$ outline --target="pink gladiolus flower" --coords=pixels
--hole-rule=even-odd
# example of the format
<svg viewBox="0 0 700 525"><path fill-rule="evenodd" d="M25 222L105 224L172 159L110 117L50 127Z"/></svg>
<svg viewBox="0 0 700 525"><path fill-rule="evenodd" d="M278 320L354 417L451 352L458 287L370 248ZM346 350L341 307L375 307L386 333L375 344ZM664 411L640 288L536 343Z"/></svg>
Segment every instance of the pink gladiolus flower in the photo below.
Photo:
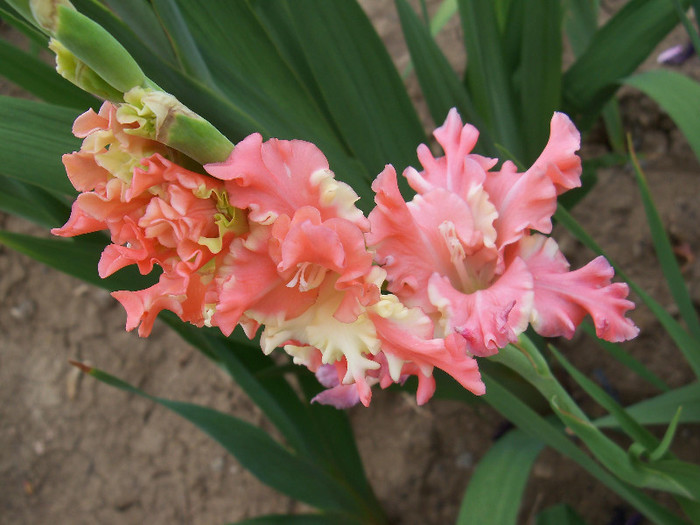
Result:
<svg viewBox="0 0 700 525"><path fill-rule="evenodd" d="M370 215L371 230L367 237L370 245L376 249L376 259L387 272L388 289L406 305L419 307L436 321L436 336L461 335L466 342L468 352L478 356L492 355L522 333L530 322L542 335L570 337L587 312L593 317L599 336L614 342L635 337L638 330L623 314L634 305L625 299L628 293L627 285L609 283L614 271L602 257L577 272L568 272L568 264L554 241L532 231L550 233L558 194L580 185L581 161L575 153L580 143L579 133L565 114L554 113L548 145L531 168L520 174L512 162L505 162L499 171L491 171L497 161L471 153L479 132L469 124L464 126L454 108L434 135L446 154L436 159L424 144L417 150L423 173L409 167L403 174L417 194L408 204L399 194L395 170L388 165L374 183L377 206Z"/></svg>
<svg viewBox="0 0 700 525"><path fill-rule="evenodd" d="M293 357L294 361L322 374L329 389L318 396L316 401L344 408L359 401L368 406L371 396L371 386L378 383L383 387L402 381L409 375L418 375L420 383L418 401L425 402L433 393L432 369L436 365L444 369L473 392L484 393L475 360L466 355L462 338L434 338L433 322L418 308L410 309L400 303L395 296L379 294L386 272L373 264L373 255L366 249L365 236L369 222L354 205L358 195L348 186L335 180L322 153L312 144L300 141L271 140L264 143L259 135L252 135L237 145L227 162L204 166L209 173L223 181L233 206L248 210L250 233L233 241L218 274L219 298L211 322L227 334L241 323L250 337L262 325L261 345L267 354L280 345Z"/></svg>
<svg viewBox="0 0 700 525"><path fill-rule="evenodd" d="M141 323L139 335L149 335L154 320L161 309L173 310L184 320L200 325L204 323L208 301L216 302L216 293L213 281L214 258L240 233L246 229L245 217L228 203L222 181L184 169L165 157L175 155L161 143L129 134L129 127L118 123L115 106L107 101L96 115L91 109L77 119L74 126L75 135L84 139L81 151L63 156L69 178L80 194L74 203L70 219L63 227L52 230L55 235L72 236L105 229L109 230L112 242L103 252L98 267L99 275L104 278L128 265L136 264L143 275L149 273L157 263L163 270L159 283L147 289L136 292L123 291L112 294L124 305L127 312L127 329L133 329Z"/></svg>

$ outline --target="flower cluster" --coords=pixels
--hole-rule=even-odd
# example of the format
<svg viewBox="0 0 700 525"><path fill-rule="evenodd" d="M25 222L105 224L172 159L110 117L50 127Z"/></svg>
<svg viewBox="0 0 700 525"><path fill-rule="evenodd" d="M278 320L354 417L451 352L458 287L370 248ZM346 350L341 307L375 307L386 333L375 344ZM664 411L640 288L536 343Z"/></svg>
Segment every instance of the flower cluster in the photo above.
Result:
<svg viewBox="0 0 700 525"><path fill-rule="evenodd" d="M424 144L418 151L423 172L408 167L404 175L417 194L408 204L398 191L396 171L388 165L373 184L377 206L367 218L355 205L357 194L346 184L336 180L319 148L305 141L266 140L256 133L241 141L225 161L202 166L208 175L180 167L174 150L134 133L132 121L120 120L116 108L107 102L97 115L90 111L77 119L73 133L85 139L80 151L63 157L69 177L80 194L67 224L53 233L69 236L108 228L113 243L104 250L98 270L103 277L131 263L147 274L156 265L163 269L158 283L143 291L113 293L127 311L127 330L139 326L139 335L148 336L157 313L166 308L192 324L218 326L227 336L240 324L250 338L262 327L261 347L267 353L280 346L297 362L313 370L326 388L315 401L341 407L370 402L372 385L388 386L414 375L418 378L417 402L425 403L434 393L433 368L441 368L474 394L485 393L474 356L489 356L516 339L530 323L542 336L570 336L586 314L591 314L600 337L614 341L635 337L637 329L623 314L633 307L625 284L611 284L612 269L602 257L573 273L549 233L557 195L580 184L579 134L564 114L554 114L549 143L533 166L523 174L509 161L493 172L497 161L471 153L478 136L476 129L462 123L455 109L434 133L445 154L437 159Z"/></svg>

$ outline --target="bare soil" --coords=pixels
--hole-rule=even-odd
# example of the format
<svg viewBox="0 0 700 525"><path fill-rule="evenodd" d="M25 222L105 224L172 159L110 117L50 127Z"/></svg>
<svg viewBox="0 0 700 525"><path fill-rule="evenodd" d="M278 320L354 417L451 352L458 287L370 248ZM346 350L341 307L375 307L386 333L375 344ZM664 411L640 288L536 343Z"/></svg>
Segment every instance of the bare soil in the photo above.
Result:
<svg viewBox="0 0 700 525"><path fill-rule="evenodd" d="M221 371L161 324L147 340L124 331L125 312L109 295L0 246L0 524L223 524L258 515L303 510L301 506L261 484L220 448L192 426L160 407L81 376L68 360L88 362L159 396L190 401L222 410L269 428L260 411ZM489 408L435 400L420 408L409 395L376 391L370 408L352 408L350 415L369 479L395 524L454 524L462 494L477 463L506 422ZM623 92L621 105L626 127L632 133L661 216L673 237L694 301L700 305L700 206L700 167L685 140L658 108L635 92ZM599 182L573 213L601 245L646 290L673 314L677 313L656 262L639 195L629 167L599 170ZM520 521L528 524L539 510L563 500L574 507L592 524L624 523L635 518L635 510L571 462L548 450L538 458L529 484ZM626 349L675 387L693 381L692 374L651 313L641 305L631 315L643 332ZM657 393L585 338L560 345L583 372L609 383L625 405ZM409 61L392 1L362 1L401 71ZM686 460L700 461L700 437L697 426L685 426L679 433L674 451ZM439 40L456 68L464 67L458 23L449 25ZM585 264L593 256L562 230L554 233L574 268ZM0 215L0 228L18 232L44 234L19 218ZM587 158L604 152L600 130L591 134L581 155ZM674 32L661 48L683 40L683 32ZM421 98L414 78L407 79L417 104ZM597 409L570 385L585 407L595 414ZM697 78L698 58L684 68ZM13 87L2 84L3 93L17 94Z"/></svg>

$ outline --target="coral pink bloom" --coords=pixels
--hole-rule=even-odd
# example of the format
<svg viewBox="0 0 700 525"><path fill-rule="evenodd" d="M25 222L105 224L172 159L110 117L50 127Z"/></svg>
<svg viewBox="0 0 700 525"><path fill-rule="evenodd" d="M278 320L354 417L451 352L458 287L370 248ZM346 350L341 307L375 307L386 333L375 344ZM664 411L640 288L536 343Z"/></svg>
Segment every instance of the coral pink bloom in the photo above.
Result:
<svg viewBox="0 0 700 525"><path fill-rule="evenodd" d="M128 265L136 264L142 274L149 273L157 263L164 271L158 284L140 292L115 292L116 296L126 308L128 330L144 321L138 333L143 336L147 335L158 311L164 308L174 311L184 319L197 324L204 322L206 308L204 300L216 301L213 284L204 294L204 282L212 283L212 268L210 263L235 236L246 229L245 217L228 203L223 182L188 170L164 157L172 152L160 143L129 134L129 127L117 122L115 106L106 102L97 115L91 110L77 118L73 132L84 139L81 150L63 157L69 178L80 194L73 205L71 216L64 227L51 230L55 235L72 236L105 229L109 230L112 242L103 252L98 268L101 277L105 277Z"/></svg>
<svg viewBox="0 0 700 525"><path fill-rule="evenodd" d="M407 204L399 193L394 169L388 165L374 183L377 206L370 215L371 230L367 237L369 245L376 249L376 259L387 272L388 289L407 305L419 307L436 321L436 335L460 334L465 339L469 353L482 356L494 354L524 331L529 321L543 334L571 336L573 328L589 312L593 317L600 335L610 340L627 339L636 335L636 328L623 314L630 309L626 285L610 285L611 272L601 258L579 272L570 272L562 254L528 251L532 230L550 233L557 194L580 185L581 161L575 153L581 143L578 132L565 114L554 113L548 145L531 168L520 174L512 162L505 162L499 171L491 171L498 161L470 153L479 134L471 125L464 126L454 108L434 135L446 154L436 159L425 145L418 147L418 156L424 170L407 169L404 174L417 195Z"/></svg>
<svg viewBox="0 0 700 525"><path fill-rule="evenodd" d="M432 371L435 366L441 367L474 392L483 393L483 386L474 360L467 356L462 337L434 338L433 322L418 308L408 309L393 296L379 294L386 273L373 264L373 256L366 248L364 233L368 228L368 221L354 205L358 197L349 186L335 180L322 153L312 144L300 141L271 140L264 143L259 135L252 135L237 145L227 162L204 166L208 172L224 181L233 206L249 210L250 234L233 241L217 275L219 296L211 322L228 335L239 322L250 336L262 325L261 344L266 354L281 346L299 363L323 374L324 382L329 388L317 397L315 401L346 407L358 402L368 405L371 398L371 386L378 383L384 387L404 380L407 375L419 375L419 402L426 402L434 390Z"/></svg>

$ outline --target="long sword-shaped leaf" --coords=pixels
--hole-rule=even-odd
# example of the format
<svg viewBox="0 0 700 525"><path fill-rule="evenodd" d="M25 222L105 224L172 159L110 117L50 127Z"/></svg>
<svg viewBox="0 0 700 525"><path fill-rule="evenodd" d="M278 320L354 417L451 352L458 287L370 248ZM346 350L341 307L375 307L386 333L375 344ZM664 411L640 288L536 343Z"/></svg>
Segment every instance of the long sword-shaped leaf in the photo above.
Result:
<svg viewBox="0 0 700 525"><path fill-rule="evenodd" d="M146 0L106 0L107 5L130 27L139 35L140 39L162 58L163 60L175 63L176 57L170 42L166 33L153 9L152 5Z"/></svg>
<svg viewBox="0 0 700 525"><path fill-rule="evenodd" d="M523 495L532 466L543 447L544 443L521 430L514 430L498 440L488 451L479 462L471 478L463 499L456 525L476 525L495 524L504 525L515 524Z"/></svg>
<svg viewBox="0 0 700 525"><path fill-rule="evenodd" d="M480 145L495 155L495 148L488 138L488 133L474 107L469 95L444 55L426 28L421 22L406 0L396 0L396 5L399 15L405 40L408 46L417 76L434 122L440 125L452 107L457 107L462 117L484 131L480 137Z"/></svg>
<svg viewBox="0 0 700 525"><path fill-rule="evenodd" d="M9 80L38 97L50 103L84 110L91 106L97 106L97 100L73 85L58 75L54 69L34 56L21 50L3 39L0 39L0 75L4 76Z"/></svg>
<svg viewBox="0 0 700 525"><path fill-rule="evenodd" d="M700 84L688 77L676 72L664 70L654 70L623 79L625 84L640 90L653 99L666 111L683 133L698 159L700 159Z"/></svg>
<svg viewBox="0 0 700 525"><path fill-rule="evenodd" d="M524 159L524 152L520 130L516 118L515 101L511 85L511 76L505 56L496 14L496 8L492 0L459 0L459 8L468 59L466 82L476 109L485 122L494 141L502 145L517 158Z"/></svg>
<svg viewBox="0 0 700 525"><path fill-rule="evenodd" d="M31 101L0 96L0 156L3 160L2 174L59 194L74 195L75 191L66 176L61 160L62 154L78 149L80 142L71 135L72 124L78 114L75 110Z"/></svg>
<svg viewBox="0 0 700 525"><path fill-rule="evenodd" d="M184 72L207 85L215 85L211 74L194 39L188 27L184 17L177 3L173 0L154 0L153 5L171 43L178 60Z"/></svg>
<svg viewBox="0 0 700 525"><path fill-rule="evenodd" d="M700 466L673 459L657 459L650 455L648 461L639 461L620 447L603 433L594 425L552 374L549 366L537 347L522 334L516 347L511 345L503 349L491 359L511 368L538 389L548 400L556 415L584 442L587 447L603 465L624 481L635 486L662 490L681 497L691 499L696 502L700 501L700 485L696 482L700 477Z"/></svg>
<svg viewBox="0 0 700 525"><path fill-rule="evenodd" d="M560 504L544 510L537 515L535 525L586 525L586 523L576 512L576 511L566 504Z"/></svg>
<svg viewBox="0 0 700 525"><path fill-rule="evenodd" d="M480 367L487 390L485 399L491 406L521 429L530 435L541 440L562 454L572 459L593 476L630 503L641 512L655 522L670 525L682 525L686 522L659 504L641 491L620 480L602 467L574 444L563 432L561 425L554 424L541 416L509 391L507 387L495 380L488 372L488 362L482 361Z"/></svg>
<svg viewBox="0 0 700 525"><path fill-rule="evenodd" d="M35 186L23 183L21 181L0 175L0 209L6 212L20 216L47 228L60 226L67 220L70 212L69 206L51 194Z"/></svg>
<svg viewBox="0 0 700 525"><path fill-rule="evenodd" d="M563 95L566 111L575 116L584 129L591 125L603 105L616 91L619 81L629 75L645 60L658 44L678 22L674 7L670 0L632 0L610 19L592 38L586 50L565 73L563 80Z"/></svg>
<svg viewBox="0 0 700 525"><path fill-rule="evenodd" d="M700 321L690 296L668 236L652 198L645 175L642 171L633 148L630 137L629 141L629 149L638 185L641 195L656 254L672 295L679 309L680 314L688 329L695 339L700 340ZM700 348L698 352L700 359Z"/></svg>
<svg viewBox="0 0 700 525"><path fill-rule="evenodd" d="M679 405L684 407L679 419L679 423L700 423L700 384L694 383L664 393L631 406L626 407L626 411L642 425L668 425ZM619 426L614 417L610 416L605 416L595 421L596 425L602 428L610 428Z"/></svg>
<svg viewBox="0 0 700 525"><path fill-rule="evenodd" d="M192 345L225 369L280 431L295 452L309 459L321 467L331 476L343 483L347 483L349 491L359 491L358 497L369 508L368 513L380 515L381 511L365 475L356 447L352 430L343 412L302 401L283 375L271 373L280 368L272 358L263 354L259 345L237 335L238 330L227 339L213 329L201 329L182 322L173 315L166 315L163 320ZM326 417L329 412L333 416L331 421ZM312 375L301 369L300 374Z"/></svg>
<svg viewBox="0 0 700 525"><path fill-rule="evenodd" d="M562 49L560 0L540 0L528 4L523 17L520 65L521 70L520 81L520 105L522 129L527 131L524 135L524 156L520 158L528 165L536 159L548 140L549 122L553 113L560 105L561 87Z"/></svg>
<svg viewBox="0 0 700 525"><path fill-rule="evenodd" d="M165 407L191 422L221 445L260 480L283 493L318 508L352 513L357 510L358 504L346 490L326 475L317 466L305 459L295 455L284 448L261 429L236 417L222 413L207 407L152 396L121 380L98 369L76 364L82 371L111 386L148 399Z"/></svg>
<svg viewBox="0 0 700 525"><path fill-rule="evenodd" d="M314 0L294 0L288 2L289 12L296 28L296 32L314 76L337 126L346 142L371 174L379 173L386 163L393 163L399 172L416 161L415 148L425 137L419 120L401 80L386 49L373 28L369 20L356 1L330 2Z"/></svg>

